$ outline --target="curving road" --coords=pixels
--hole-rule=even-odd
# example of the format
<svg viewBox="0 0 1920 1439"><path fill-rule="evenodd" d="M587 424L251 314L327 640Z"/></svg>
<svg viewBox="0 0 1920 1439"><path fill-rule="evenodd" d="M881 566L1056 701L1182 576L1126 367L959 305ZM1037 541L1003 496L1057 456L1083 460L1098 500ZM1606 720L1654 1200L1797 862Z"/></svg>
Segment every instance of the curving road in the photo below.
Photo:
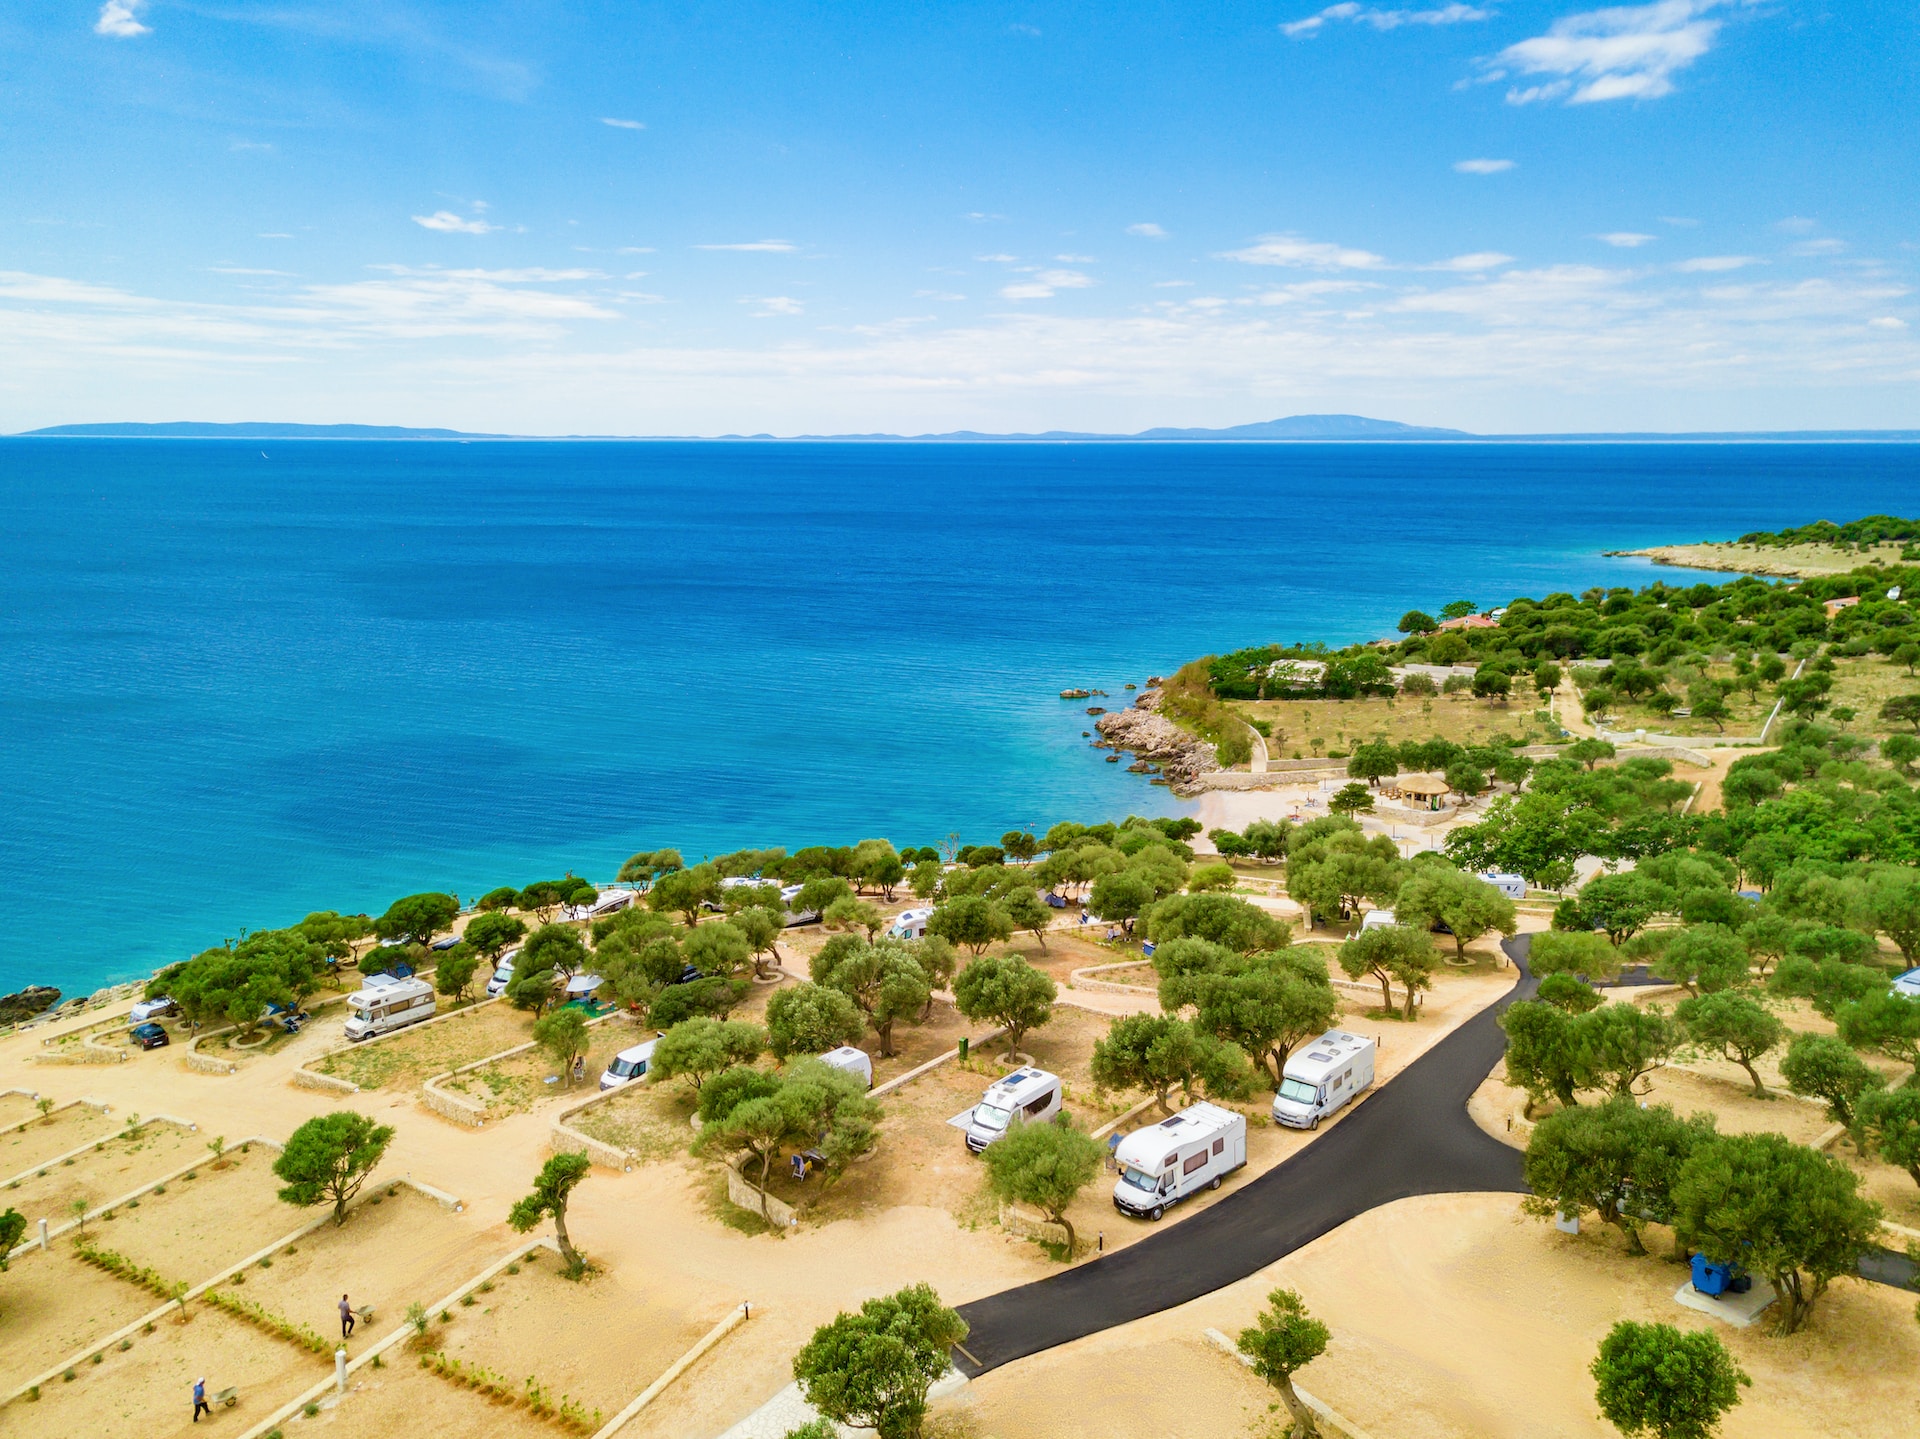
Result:
<svg viewBox="0 0 1920 1439"><path fill-rule="evenodd" d="M970 1376L1205 1295L1256 1272L1356 1216L1396 1200L1421 1194L1494 1191L1525 1192L1519 1152L1487 1135L1467 1116L1466 1103L1504 1053L1505 1036L1496 1019L1509 1003L1532 994L1535 984L1525 965L1529 938L1504 942L1522 977L1507 995L1471 1019L1360 1103L1358 1108L1294 1156L1218 1203L1126 1249L1054 1276L960 1306L972 1333L955 1363Z"/></svg>

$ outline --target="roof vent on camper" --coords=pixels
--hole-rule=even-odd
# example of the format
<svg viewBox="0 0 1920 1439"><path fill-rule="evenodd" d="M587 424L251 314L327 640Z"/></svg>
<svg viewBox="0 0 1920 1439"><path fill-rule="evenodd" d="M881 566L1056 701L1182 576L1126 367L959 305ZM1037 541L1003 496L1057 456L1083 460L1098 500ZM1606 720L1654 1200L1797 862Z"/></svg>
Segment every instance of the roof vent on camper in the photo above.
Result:
<svg viewBox="0 0 1920 1439"><path fill-rule="evenodd" d="M1313 1061L1328 1062L1335 1058L1332 1054L1316 1051L1309 1054L1308 1058Z"/></svg>

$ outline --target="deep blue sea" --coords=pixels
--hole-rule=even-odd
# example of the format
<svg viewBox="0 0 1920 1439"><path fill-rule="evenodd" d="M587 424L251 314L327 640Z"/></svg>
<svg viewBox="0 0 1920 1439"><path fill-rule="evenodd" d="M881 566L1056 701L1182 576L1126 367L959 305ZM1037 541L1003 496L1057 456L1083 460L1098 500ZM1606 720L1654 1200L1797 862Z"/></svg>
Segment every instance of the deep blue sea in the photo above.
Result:
<svg viewBox="0 0 1920 1439"><path fill-rule="evenodd" d="M748 845L995 838L1011 826L1172 811L1179 803L1086 747L1084 706L1056 698L1062 687L1120 688L1206 651L1274 640L1348 641L1388 632L1405 608L1650 580L1654 568L1599 551L1915 507L1920 447L1766 445L922 445L0 440L0 991L46 981L75 994L318 908L377 911L398 894L431 887L464 894L569 871L604 879L630 851L673 844L693 857Z"/></svg>

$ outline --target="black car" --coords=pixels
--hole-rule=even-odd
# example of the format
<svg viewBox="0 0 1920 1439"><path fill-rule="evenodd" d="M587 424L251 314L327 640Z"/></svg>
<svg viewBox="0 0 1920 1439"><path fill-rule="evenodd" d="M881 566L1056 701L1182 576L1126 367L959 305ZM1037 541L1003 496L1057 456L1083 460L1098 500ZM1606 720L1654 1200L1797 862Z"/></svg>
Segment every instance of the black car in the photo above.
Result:
<svg viewBox="0 0 1920 1439"><path fill-rule="evenodd" d="M170 1042L167 1032L159 1023L149 1021L136 1026L130 1032L130 1038L144 1049L167 1046Z"/></svg>

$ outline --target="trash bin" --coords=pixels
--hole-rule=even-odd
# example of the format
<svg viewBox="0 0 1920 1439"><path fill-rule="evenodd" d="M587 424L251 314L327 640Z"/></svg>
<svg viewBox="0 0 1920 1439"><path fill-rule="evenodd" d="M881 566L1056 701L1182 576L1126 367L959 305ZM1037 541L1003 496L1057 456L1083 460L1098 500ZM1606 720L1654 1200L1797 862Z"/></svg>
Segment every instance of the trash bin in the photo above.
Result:
<svg viewBox="0 0 1920 1439"><path fill-rule="evenodd" d="M1692 1284L1697 1291L1710 1297L1719 1297L1723 1294L1745 1292L1751 1282L1741 1283L1742 1278L1733 1265L1713 1262L1704 1255L1695 1253L1691 1260Z"/></svg>

